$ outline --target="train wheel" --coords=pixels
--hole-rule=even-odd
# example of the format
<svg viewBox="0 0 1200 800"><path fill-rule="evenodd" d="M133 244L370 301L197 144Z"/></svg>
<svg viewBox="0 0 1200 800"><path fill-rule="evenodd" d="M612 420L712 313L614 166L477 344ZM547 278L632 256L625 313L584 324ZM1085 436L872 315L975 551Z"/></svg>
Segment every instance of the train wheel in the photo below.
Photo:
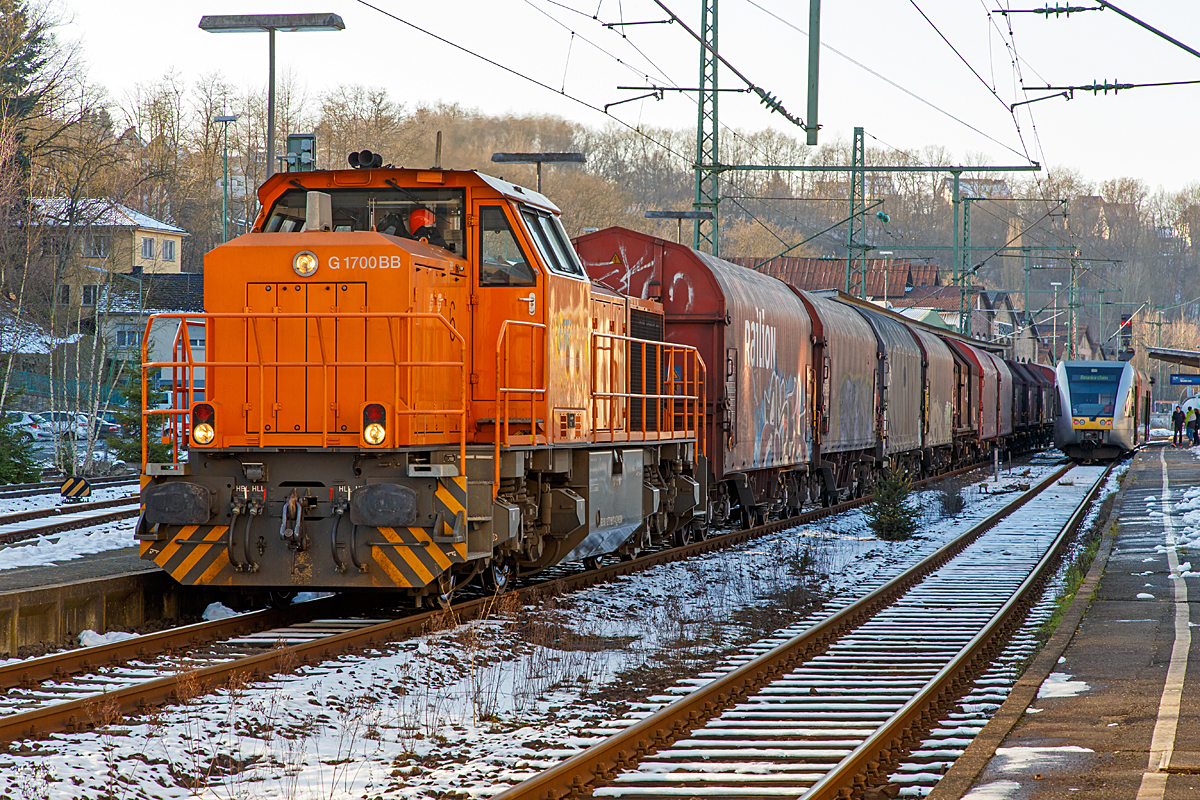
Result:
<svg viewBox="0 0 1200 800"><path fill-rule="evenodd" d="M496 595L506 592L512 585L516 572L515 564L511 560L494 558L491 562L482 572L483 583L486 590Z"/></svg>
<svg viewBox="0 0 1200 800"><path fill-rule="evenodd" d="M446 570L441 573L437 579L437 599L442 608L449 608L453 601L454 595L458 587L458 582L457 575L451 570Z"/></svg>
<svg viewBox="0 0 1200 800"><path fill-rule="evenodd" d="M271 607L279 609L287 607L291 605L297 595L297 591L279 590L271 590L267 592L267 602Z"/></svg>

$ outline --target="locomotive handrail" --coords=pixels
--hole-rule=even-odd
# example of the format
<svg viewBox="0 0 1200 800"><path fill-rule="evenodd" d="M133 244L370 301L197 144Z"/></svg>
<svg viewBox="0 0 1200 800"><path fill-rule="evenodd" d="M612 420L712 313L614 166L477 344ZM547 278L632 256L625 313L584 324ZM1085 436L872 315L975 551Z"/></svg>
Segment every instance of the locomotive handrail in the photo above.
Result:
<svg viewBox="0 0 1200 800"><path fill-rule="evenodd" d="M691 417L691 426L684 425L683 433L693 432L697 440L699 452L704 452L705 439L704 420L706 397L706 366L697 347L593 330L590 334L592 345L592 376L591 384L593 431L601 430L598 424L599 416L598 399L624 399L626 418L632 422L631 410L635 401L668 400L685 402L684 418ZM625 353L629 357L633 344L655 347L656 353L654 377L664 385L682 388L683 393L662 393L597 391L599 339L627 342ZM674 408L668 414L665 403L653 403L657 411L656 431L663 432L663 422L669 416L668 433L676 433ZM616 403L609 402L606 432L613 438L617 427L614 417ZM643 349L641 364L641 386L645 389L649 384L648 360ZM617 386L617 359L609 358L608 386ZM640 432L644 441L646 434L646 411L651 403L643 403ZM675 377L677 367L681 368L681 378ZM686 404L691 404L691 412L686 410ZM681 356L682 360L677 363L676 356ZM627 432L634 433L631 427Z"/></svg>
<svg viewBox="0 0 1200 800"><path fill-rule="evenodd" d="M536 394L546 394L546 387L513 388L508 386L510 375L509 369L510 343L508 336L509 326L546 330L546 324L517 320L504 320L501 325L497 340L496 351L496 407L493 449L493 501L498 497L500 481L500 453L502 436L504 445L509 446L509 394L529 394L530 414L530 437L532 445L537 443ZM530 350L531 382L533 366L537 363L534 336L530 336Z"/></svg>
<svg viewBox="0 0 1200 800"><path fill-rule="evenodd" d="M148 458L147 440L149 420L156 416L164 417L164 432L169 423L172 463L178 463L179 444L184 440L191 408L195 398L195 371L199 368L224 367L257 367L259 396L257 435L261 446L269 435L265 423L265 372L267 368L290 367L322 368L321 447L328 447L329 367L393 367L393 412L394 416L459 416L459 474L465 474L465 464L468 380L465 337L439 313L423 312L215 312L210 313L167 313L150 315L142 340L142 465L145 470ZM332 359L326 351L324 319L343 320L376 320L387 321L391 360L354 360ZM254 339L255 359L227 361L209 360L197 361L192 357L189 333L190 327L206 327L209 320L245 320ZM425 409L413 406L401 408L401 370L415 368L459 368L459 407L440 409ZM312 321L316 324L321 360L267 360L262 357L262 339L257 328L259 319L271 321L290 319ZM450 334L451 341L457 341L462 355L459 361L412 360L412 323L419 320L435 321ZM184 408L151 409L147 407L148 376L151 369L172 369L172 406L176 405L178 394L186 397ZM177 328L171 344L173 361L149 361L150 334L155 322L177 320ZM402 360L399 353L400 321L408 323L407 352ZM179 358L182 341L183 359Z"/></svg>

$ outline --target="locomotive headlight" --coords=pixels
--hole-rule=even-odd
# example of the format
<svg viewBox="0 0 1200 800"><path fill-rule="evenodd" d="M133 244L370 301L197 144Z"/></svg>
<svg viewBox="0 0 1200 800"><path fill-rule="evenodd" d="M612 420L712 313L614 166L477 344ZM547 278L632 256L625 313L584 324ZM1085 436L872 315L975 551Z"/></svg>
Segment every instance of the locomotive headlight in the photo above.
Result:
<svg viewBox="0 0 1200 800"><path fill-rule="evenodd" d="M215 439L215 409L210 403L198 403L193 406L191 411L192 425L191 439L194 443L201 446L210 445Z"/></svg>
<svg viewBox="0 0 1200 800"><path fill-rule="evenodd" d="M205 423L200 423L193 429L193 440L198 444L203 445L207 445L211 443L215 436L215 431L211 424Z"/></svg>
<svg viewBox="0 0 1200 800"><path fill-rule="evenodd" d="M319 265L317 257L311 252L307 251L303 251L295 255L293 262L293 268L296 273L302 277L308 277L314 274L317 270Z"/></svg>
<svg viewBox="0 0 1200 800"><path fill-rule="evenodd" d="M386 434L384 426L377 423L371 423L366 426L363 433L364 438L370 445L378 445L384 441Z"/></svg>
<svg viewBox="0 0 1200 800"><path fill-rule="evenodd" d="M363 422L362 435L365 442L370 445L378 445L383 443L386 437L386 428L387 410L382 404L374 403L369 403L363 407Z"/></svg>

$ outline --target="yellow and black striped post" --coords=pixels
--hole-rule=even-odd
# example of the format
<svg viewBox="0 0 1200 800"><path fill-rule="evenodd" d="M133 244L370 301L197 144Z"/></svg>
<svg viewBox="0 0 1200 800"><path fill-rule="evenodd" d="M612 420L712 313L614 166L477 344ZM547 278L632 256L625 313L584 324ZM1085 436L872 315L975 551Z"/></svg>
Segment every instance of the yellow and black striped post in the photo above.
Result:
<svg viewBox="0 0 1200 800"><path fill-rule="evenodd" d="M71 502L76 502L91 496L91 487L87 480L81 477L69 477L62 484L60 491L64 499Z"/></svg>

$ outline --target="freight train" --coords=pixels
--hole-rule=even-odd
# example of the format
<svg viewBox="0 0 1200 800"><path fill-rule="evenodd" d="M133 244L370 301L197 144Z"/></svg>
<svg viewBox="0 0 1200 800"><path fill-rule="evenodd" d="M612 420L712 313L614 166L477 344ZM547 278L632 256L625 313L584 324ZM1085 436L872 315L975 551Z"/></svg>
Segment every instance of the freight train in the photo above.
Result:
<svg viewBox="0 0 1200 800"><path fill-rule="evenodd" d="M479 577L494 590L560 562L632 555L656 543L683 543L729 520L746 525L864 492L889 469L931 476L1002 449L1031 447L1049 440L1054 377L1039 366L1006 361L981 345L837 294L803 292L773 278L655 237L613 227L569 241L553 202L539 193L474 171L398 169L359 157L347 169L277 174L258 190L262 211L251 230L205 256L205 313L154 315L143 339L143 398L166 375L166 406L143 403L143 438L160 430L171 460L143 463L143 510L135 530L141 553L181 582L286 596L300 590L393 590L445 602L461 584ZM173 341L171 356L151 359L149 342ZM193 359L190 341L204 328L204 360Z"/></svg>
<svg viewBox="0 0 1200 800"><path fill-rule="evenodd" d="M1133 450L1149 439L1150 417L1152 408L1151 383L1147 376L1128 363L1108 361L1064 361L1057 366L1058 410L1054 430L1054 445L1072 458L1086 461L1097 460L1113 460Z"/></svg>

